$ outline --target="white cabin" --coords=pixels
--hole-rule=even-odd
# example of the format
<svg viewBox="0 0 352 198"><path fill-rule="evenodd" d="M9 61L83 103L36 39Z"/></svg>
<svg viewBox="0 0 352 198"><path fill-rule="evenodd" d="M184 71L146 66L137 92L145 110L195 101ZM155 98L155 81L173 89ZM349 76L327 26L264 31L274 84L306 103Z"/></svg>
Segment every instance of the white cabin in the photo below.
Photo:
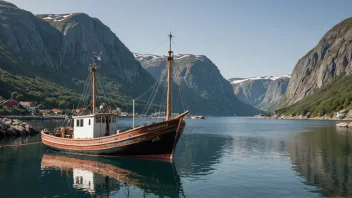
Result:
<svg viewBox="0 0 352 198"><path fill-rule="evenodd" d="M96 114L87 115L75 116L73 117L74 121L74 125L73 138L78 139L84 139L95 138L112 135L117 133L117 116L116 114L104 113L98 113Z"/></svg>
<svg viewBox="0 0 352 198"><path fill-rule="evenodd" d="M97 174L91 171L87 170L83 170L74 168L73 171L73 188L79 189L90 193L94 194L96 190L96 186L98 185L102 185L106 184L106 181L105 176Z"/></svg>

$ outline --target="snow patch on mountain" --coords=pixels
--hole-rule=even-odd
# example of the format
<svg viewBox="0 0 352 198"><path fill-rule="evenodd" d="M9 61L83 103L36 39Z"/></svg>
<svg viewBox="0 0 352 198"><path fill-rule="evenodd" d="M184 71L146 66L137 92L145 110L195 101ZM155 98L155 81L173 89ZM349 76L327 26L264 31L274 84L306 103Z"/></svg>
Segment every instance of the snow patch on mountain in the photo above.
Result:
<svg viewBox="0 0 352 198"><path fill-rule="evenodd" d="M273 81L281 78L289 78L292 76L288 75L283 75L281 76L272 76L256 77L252 77L243 79L235 80L231 81L231 84L241 84L248 81L261 80L269 80Z"/></svg>
<svg viewBox="0 0 352 198"><path fill-rule="evenodd" d="M72 13L70 14L47 14L43 19L47 21L52 20L55 22L59 22L64 20L68 17L73 15Z"/></svg>
<svg viewBox="0 0 352 198"><path fill-rule="evenodd" d="M134 53L134 57L138 60L142 60L147 62L151 62L156 61L160 59L165 59L168 57L165 55L160 56L162 55L145 54ZM174 60L180 60L186 58L188 58L192 56L197 58L201 58L205 56L204 55L200 55L184 54L176 54L178 55L174 55Z"/></svg>
<svg viewBox="0 0 352 198"><path fill-rule="evenodd" d="M141 54L135 53L133 54L135 58L141 60L145 60L149 61L155 59L157 59L165 57L165 56L154 55L150 54Z"/></svg>

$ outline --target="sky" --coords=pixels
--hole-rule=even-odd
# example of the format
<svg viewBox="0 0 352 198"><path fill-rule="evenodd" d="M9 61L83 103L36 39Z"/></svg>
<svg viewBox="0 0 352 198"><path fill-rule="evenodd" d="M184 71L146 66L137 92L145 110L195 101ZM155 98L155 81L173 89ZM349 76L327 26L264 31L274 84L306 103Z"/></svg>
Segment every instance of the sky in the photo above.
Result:
<svg viewBox="0 0 352 198"><path fill-rule="evenodd" d="M176 45L173 50L175 54L185 54L206 55L219 69L224 78L264 76L274 76L291 73L298 60L314 47L328 30L341 21L352 16L352 0L294 0L290 1L280 0L179 0L172 1L158 0L27 0L8 0L21 8L36 14L59 14L80 12L98 18L113 31L122 42L134 53L148 53L162 55L166 55L168 50L167 37L170 30L175 37L174 41Z"/></svg>

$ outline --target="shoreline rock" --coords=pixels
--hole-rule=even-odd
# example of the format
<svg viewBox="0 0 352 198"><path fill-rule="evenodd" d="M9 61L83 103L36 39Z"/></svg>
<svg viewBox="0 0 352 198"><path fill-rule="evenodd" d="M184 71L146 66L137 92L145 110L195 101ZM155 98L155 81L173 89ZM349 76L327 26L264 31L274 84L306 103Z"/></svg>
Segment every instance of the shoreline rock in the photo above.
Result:
<svg viewBox="0 0 352 198"><path fill-rule="evenodd" d="M265 119L275 119L292 120L324 120L341 121L352 121L352 118L348 117L342 119L340 118L332 117L332 118L327 116L317 117L309 117L300 115L298 116L293 116L275 115L270 115L272 116L264 115L257 115L250 118Z"/></svg>
<svg viewBox="0 0 352 198"><path fill-rule="evenodd" d="M4 119L0 119L0 137L9 136L20 136L35 135L39 133L40 132L34 129L28 124L19 120L16 119L14 120L6 118L2 118Z"/></svg>

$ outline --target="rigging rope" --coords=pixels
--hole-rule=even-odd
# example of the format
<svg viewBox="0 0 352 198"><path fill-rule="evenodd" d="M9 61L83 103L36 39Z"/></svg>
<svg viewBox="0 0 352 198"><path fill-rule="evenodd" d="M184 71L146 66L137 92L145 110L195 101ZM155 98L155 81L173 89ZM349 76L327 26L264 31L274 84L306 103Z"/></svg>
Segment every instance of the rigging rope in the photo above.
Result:
<svg viewBox="0 0 352 198"><path fill-rule="evenodd" d="M152 99L146 113L148 113L152 105L159 90L159 88L161 84L162 80L161 80L156 89L156 91L155 91ZM163 75L167 72L164 72L167 70L164 70L161 75L161 76L165 76Z"/></svg>
<svg viewBox="0 0 352 198"><path fill-rule="evenodd" d="M149 54L161 46L167 42L169 41L167 40L161 43L161 44L154 48L152 50L145 54Z"/></svg>
<svg viewBox="0 0 352 198"><path fill-rule="evenodd" d="M176 50L177 50L179 54L181 54L174 40L175 40L173 36L172 38L172 41L176 48Z"/></svg>
<svg viewBox="0 0 352 198"><path fill-rule="evenodd" d="M182 105L184 109L184 110L188 109L188 106L184 96L185 96L182 89L181 90L181 86L182 86L180 77L181 75L181 71L179 67L175 64L172 66L176 67L176 68L179 72L179 77L177 77L175 78L179 81L176 84L178 85L181 101ZM173 37L172 41L176 48L179 54L181 54L174 40L174 39ZM188 60L188 57L187 58ZM175 74L176 76L176 73Z"/></svg>
<svg viewBox="0 0 352 198"><path fill-rule="evenodd" d="M142 111L141 110L141 115L146 115L149 111L151 107L152 106L156 96L158 92L158 90L162 80L163 72L162 72L159 78L154 85L150 87L147 91L142 94L134 99L135 101L138 100L144 96L152 90L153 90L151 95L146 103L146 104ZM167 42L169 41L167 40L165 40L159 45L151 50L147 53L145 54L149 54ZM140 122L146 118L137 118L137 122Z"/></svg>
<svg viewBox="0 0 352 198"><path fill-rule="evenodd" d="M115 110L117 108L116 104L115 104L110 95L108 91L106 95L104 87L102 81L102 80L99 74L97 72L97 76L98 82L99 82L101 87L102 87L102 91L105 97L105 98L109 99L110 97L111 103L115 106ZM106 100L105 103L107 103ZM107 96L108 94L108 98Z"/></svg>
<svg viewBox="0 0 352 198"><path fill-rule="evenodd" d="M116 104L113 100L110 94L109 95L109 91L108 94L107 94L110 99L115 107L115 109L117 109L117 105Z"/></svg>
<svg viewBox="0 0 352 198"><path fill-rule="evenodd" d="M165 71L164 71L160 74L159 78L156 83L156 84L152 86L156 88L154 89L146 104L144 108L141 113L141 115L147 115L150 109L153 104L155 98L157 94L162 81L165 74ZM137 119L137 124L139 124L143 121L145 121L146 117L142 117L142 118Z"/></svg>
<svg viewBox="0 0 352 198"><path fill-rule="evenodd" d="M162 72L157 82L156 83L157 86L155 88L152 93L152 94L148 100L146 106L143 110L142 113L144 113L144 111L148 112L147 110L149 105L150 106L151 105L154 99L156 94L157 94L157 90L158 90L161 83L164 72Z"/></svg>
<svg viewBox="0 0 352 198"><path fill-rule="evenodd" d="M135 98L135 100L137 100L142 97L147 93L154 87L157 85L158 81L145 92L141 95Z"/></svg>
<svg viewBox="0 0 352 198"><path fill-rule="evenodd" d="M81 100L83 100L82 102L83 102L83 106L85 106L86 94L87 91L88 93L88 88L91 81L91 74L90 72L85 83L84 89L83 89L82 93L83 99L82 98L81 96L77 106L77 109L81 108L80 107Z"/></svg>
<svg viewBox="0 0 352 198"><path fill-rule="evenodd" d="M160 118L160 113L162 108L165 108L166 110L165 104L166 106L166 93L165 95L167 87L165 85L164 87L164 93L163 91L161 102L159 106L159 113L158 122Z"/></svg>
<svg viewBox="0 0 352 198"><path fill-rule="evenodd" d="M163 81L163 78L166 73L166 67L161 73L160 77L159 78L156 83L152 86L145 92L141 95L135 98L135 100L137 100L144 96L152 90L153 90L152 93L147 102L141 113L143 115L147 115L150 110L159 91L160 86ZM177 65L173 61L172 64L172 68L174 72L173 77L177 85L179 94L178 94L181 100L181 104L183 109L186 110L188 107L185 99L184 96L183 90L181 88L182 84L181 79L181 71ZM161 105L164 103L166 86L165 85L164 93L162 98L160 102L161 102L159 106L159 113L165 105ZM172 41L176 48L180 55L180 52L176 44L173 39ZM138 123L144 120L145 118L146 117L142 117L137 120ZM173 69L175 66L177 70ZM161 46L160 44L158 47Z"/></svg>

